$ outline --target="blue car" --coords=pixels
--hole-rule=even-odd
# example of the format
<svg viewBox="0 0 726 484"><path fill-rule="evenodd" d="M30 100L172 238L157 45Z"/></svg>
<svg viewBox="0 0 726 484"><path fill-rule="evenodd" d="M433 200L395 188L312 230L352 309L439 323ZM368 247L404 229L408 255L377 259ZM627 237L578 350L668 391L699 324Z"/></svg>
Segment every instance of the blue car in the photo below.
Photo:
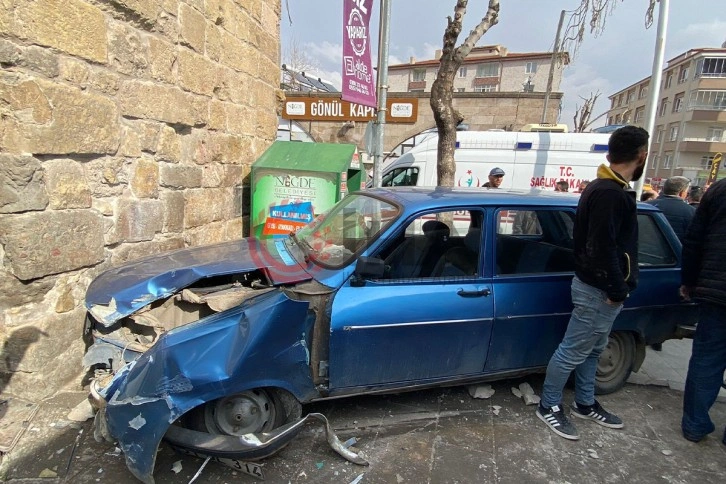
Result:
<svg viewBox="0 0 726 484"><path fill-rule="evenodd" d="M525 193L496 190L402 187L353 193L296 233L273 240L246 239L152 256L102 273L89 287L86 298L91 345L84 360L97 374L90 399L99 410L95 421L97 433L120 443L130 470L143 482L153 482L154 455L162 438L177 448L201 455L251 460L269 456L286 444L300 428L303 404L328 398L494 380L543 371L564 334L572 308L570 290L574 267L572 228L578 197L567 193ZM617 318L597 371L597 392L615 392L643 362L646 345L681 336L679 328L697 323L697 305L680 301L680 244L661 212L648 204L638 204L640 283Z"/></svg>

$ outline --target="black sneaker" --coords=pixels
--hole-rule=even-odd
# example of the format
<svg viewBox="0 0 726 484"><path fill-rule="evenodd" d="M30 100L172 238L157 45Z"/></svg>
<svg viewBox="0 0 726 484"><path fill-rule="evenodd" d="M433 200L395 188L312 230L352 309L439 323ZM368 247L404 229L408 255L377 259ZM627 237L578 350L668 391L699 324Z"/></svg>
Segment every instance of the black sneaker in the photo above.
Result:
<svg viewBox="0 0 726 484"><path fill-rule="evenodd" d="M596 400L593 405L585 406L575 403L571 404L572 414L573 415L579 418L592 420L600 425L610 428L619 429L625 427L621 419L615 415L607 412Z"/></svg>
<svg viewBox="0 0 726 484"><path fill-rule="evenodd" d="M548 408L544 407L540 404L535 412L538 418L545 422L553 432L562 437L571 440L578 440L579 438L575 427L568 419L564 412L559 406L555 406Z"/></svg>

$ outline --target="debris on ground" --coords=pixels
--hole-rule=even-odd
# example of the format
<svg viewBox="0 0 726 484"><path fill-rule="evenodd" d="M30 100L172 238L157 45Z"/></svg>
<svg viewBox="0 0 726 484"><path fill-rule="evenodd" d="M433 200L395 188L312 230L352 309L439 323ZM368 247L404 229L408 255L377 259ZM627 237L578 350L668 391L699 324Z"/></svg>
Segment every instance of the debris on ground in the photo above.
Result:
<svg viewBox="0 0 726 484"><path fill-rule="evenodd" d="M94 412L93 408L90 403L90 402L87 398L84 399L75 407L69 412L66 418L69 420L76 422L84 422L94 417Z"/></svg>
<svg viewBox="0 0 726 484"><path fill-rule="evenodd" d="M519 388L512 387L511 390L513 395L514 395L518 398L520 398L524 401L525 405L534 405L540 403L540 397L535 394L531 386L526 382L519 384Z"/></svg>
<svg viewBox="0 0 726 484"><path fill-rule="evenodd" d="M356 484L360 483L363 478L364 474L363 473L359 475L353 480L348 484Z"/></svg>
<svg viewBox="0 0 726 484"><path fill-rule="evenodd" d="M597 451L593 449L587 449L587 450L589 457L593 458L594 459L599 459L599 457Z"/></svg>
<svg viewBox="0 0 726 484"><path fill-rule="evenodd" d="M182 469L182 464L181 460L180 460L173 463L171 469L175 474L178 474Z"/></svg>
<svg viewBox="0 0 726 484"><path fill-rule="evenodd" d="M500 406L496 406L496 405L491 407L494 414L495 415L499 415L499 412L502 407Z"/></svg>
<svg viewBox="0 0 726 484"><path fill-rule="evenodd" d="M670 450L665 449L661 451L662 454L666 456L670 456L674 453Z"/></svg>
<svg viewBox="0 0 726 484"><path fill-rule="evenodd" d="M55 478L57 477L57 473L51 469L45 468L40 472L39 477L40 478Z"/></svg>
<svg viewBox="0 0 726 484"><path fill-rule="evenodd" d="M492 386L487 384L488 385L471 385L467 387L469 393L471 397L479 399L487 399L494 395L495 391Z"/></svg>

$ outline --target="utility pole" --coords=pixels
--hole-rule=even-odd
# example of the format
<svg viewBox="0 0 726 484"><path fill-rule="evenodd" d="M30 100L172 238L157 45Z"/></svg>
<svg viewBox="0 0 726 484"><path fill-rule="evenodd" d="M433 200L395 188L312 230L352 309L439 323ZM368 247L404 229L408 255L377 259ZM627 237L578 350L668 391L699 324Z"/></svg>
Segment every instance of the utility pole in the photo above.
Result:
<svg viewBox="0 0 726 484"><path fill-rule="evenodd" d="M653 133L662 77L662 71L668 19L669 5L669 0L659 0L659 9L655 53L652 68L651 80L649 90L649 96L646 109L646 129L650 135L651 145L654 133ZM646 163L644 167L644 174L642 178L634 183L634 188L639 200L642 192L645 175L647 173L648 161L646 157Z"/></svg>
<svg viewBox="0 0 726 484"><path fill-rule="evenodd" d="M373 174L373 187L380 187L382 183L381 176L381 163L383 158L384 144L384 132L386 120L387 108L388 72L389 40L389 29L391 9L390 0L381 0L380 4L379 41L377 71L377 97L378 101L377 116L374 133L375 142Z"/></svg>
<svg viewBox="0 0 726 484"><path fill-rule="evenodd" d="M566 11L562 9L560 16L556 34L548 77L548 80L545 95L541 123L547 123L547 112L553 81L554 71L560 47L560 37Z"/></svg>

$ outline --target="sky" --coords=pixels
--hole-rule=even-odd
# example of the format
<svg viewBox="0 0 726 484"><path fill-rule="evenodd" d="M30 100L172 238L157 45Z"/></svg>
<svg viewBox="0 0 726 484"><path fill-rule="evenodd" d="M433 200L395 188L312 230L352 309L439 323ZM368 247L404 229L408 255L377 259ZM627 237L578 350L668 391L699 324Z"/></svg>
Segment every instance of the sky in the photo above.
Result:
<svg viewBox="0 0 726 484"><path fill-rule="evenodd" d="M593 119L606 111L609 106L608 96L649 76L652 71L655 48L658 12L656 7L652 26L646 30L644 21L649 0L612 0L617 5L606 21L605 29L597 38L588 32L576 55L565 69L560 89L564 94L560 122L571 126L576 107L593 93L601 92L593 113ZM290 61L288 53L294 45L308 56L318 75L340 89L342 54L342 0L282 0L281 39L282 62ZM552 49L561 10L572 11L580 4L580 0L500 0L499 23L482 36L477 45L502 44L510 52L546 52ZM391 0L389 64L406 63L411 56L419 60L433 59L435 51L441 47L448 16L453 15L456 0ZM664 63L689 49L703 47L720 47L726 40L726 11L723 0L670 0ZM470 0L458 44L462 43L469 31L479 22L486 12L488 0ZM373 7L371 22L372 64L377 65L380 9L380 0L366 0L366 4ZM606 124L604 116L591 125L597 127Z"/></svg>

